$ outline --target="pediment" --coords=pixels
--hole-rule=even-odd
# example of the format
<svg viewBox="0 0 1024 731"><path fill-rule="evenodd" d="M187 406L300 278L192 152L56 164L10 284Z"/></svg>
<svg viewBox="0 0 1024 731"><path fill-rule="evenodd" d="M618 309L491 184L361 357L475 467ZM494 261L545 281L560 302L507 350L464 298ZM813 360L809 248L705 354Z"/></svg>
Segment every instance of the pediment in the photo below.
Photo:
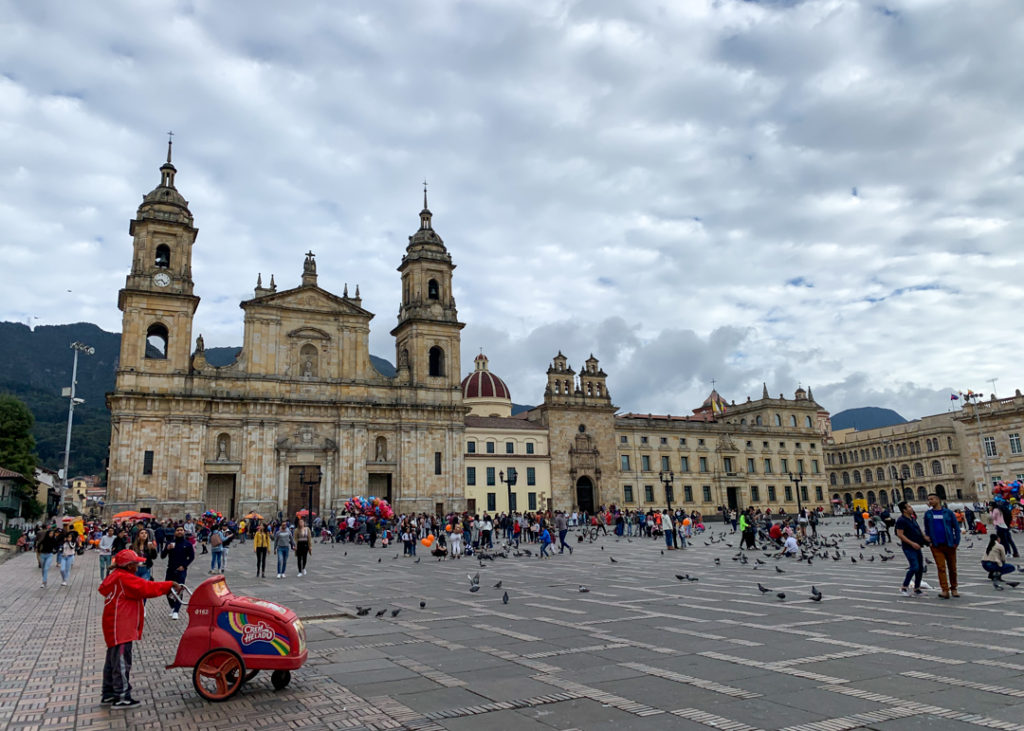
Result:
<svg viewBox="0 0 1024 731"><path fill-rule="evenodd" d="M352 299L338 296L315 286L307 286L292 289L244 301L241 307L275 308L315 312L326 312L336 315L348 315L371 318L372 314L358 305Z"/></svg>

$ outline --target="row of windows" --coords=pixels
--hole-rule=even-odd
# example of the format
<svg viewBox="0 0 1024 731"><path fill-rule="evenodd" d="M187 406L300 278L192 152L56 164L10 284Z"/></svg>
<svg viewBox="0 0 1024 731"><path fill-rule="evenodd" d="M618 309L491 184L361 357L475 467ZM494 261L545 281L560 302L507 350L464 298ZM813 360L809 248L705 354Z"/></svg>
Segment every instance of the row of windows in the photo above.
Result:
<svg viewBox="0 0 1024 731"><path fill-rule="evenodd" d="M899 470L894 466L889 466L888 470L890 479L894 480L911 478L911 466L904 464ZM874 481L881 482L885 480L885 470L880 467L873 471L866 468L863 473L863 482L868 483ZM844 485L853 484L860 484L862 480L862 474L858 469L851 472L843 472L841 477ZM933 460L930 465L932 475L943 475L942 463L938 460ZM913 464L913 477L925 477L925 469L922 463L918 462ZM830 484L837 485L837 473L830 474ZM953 464L951 468L954 475L958 472L957 465Z"/></svg>
<svg viewBox="0 0 1024 731"><path fill-rule="evenodd" d="M644 503L655 503L655 485L643 485ZM635 502L633 485L623 485L623 503L630 504ZM756 503L761 502L761 495L759 485L750 485L750 503ZM712 502L712 489L710 485L703 485L701 489L702 502L706 504ZM693 487L689 485L683 485L683 503L693 503ZM769 484L766 488L768 502L778 502L778 495L776 486ZM792 485L785 485L783 492L785 502L792 502L794 493ZM665 495L666 503L675 502L675 496L671 485L665 487ZM823 486L814 486L815 499L820 502L824 500ZM802 501L809 501L809 491L807 486L803 485L800 488Z"/></svg>
<svg viewBox="0 0 1024 731"><path fill-rule="evenodd" d="M697 438L697 448L706 447L706 442L705 438ZM640 436L640 443L641 445L649 444L649 440L647 436ZM620 444L628 444L628 437L624 435L620 435ZM687 446L687 438L679 437L679 446ZM766 440L762 442L762 449L770 449L770 442ZM746 448L753 449L753 440L747 440L745 444ZM667 445L667 437L660 437L660 445ZM802 442L794 442L794 449L802 449ZM787 443L784 441L779 441L779 448L785 449ZM816 444L812 442L808 446L811 451L816 450Z"/></svg>
<svg viewBox="0 0 1024 731"><path fill-rule="evenodd" d="M772 424L775 426L782 426L783 422L782 415L775 413L772 418ZM792 427L796 427L798 423L796 415L789 415L787 422L788 426ZM810 415L804 417L804 428L813 428L813 421ZM761 415L755 417L751 424L758 426L766 425ZM740 419L740 424L745 425L748 423L746 417Z"/></svg>
<svg viewBox="0 0 1024 731"><path fill-rule="evenodd" d="M1010 433L1008 436L1010 454L1018 455L1022 453L1021 437L1019 433ZM991 457L998 456L998 451L995 437L991 436L984 436L983 441L986 456Z"/></svg>
<svg viewBox="0 0 1024 731"><path fill-rule="evenodd" d="M873 491L851 493L844 493L841 498L839 493L833 493L833 501L840 502L851 505L853 501L866 499L869 505L874 504L889 505L890 497L887 490L880 490L877 496ZM901 493L903 500L910 501L917 500L922 502L926 501L929 489L920 485L915 492L912 487L903 487L902 492L894 490L893 500L897 502ZM943 485L936 485L934 492L941 497L946 498L946 493ZM962 489L956 488L956 499L963 499Z"/></svg>
<svg viewBox="0 0 1024 731"><path fill-rule="evenodd" d="M845 464L905 456L910 456L922 453L921 440L895 444L884 444L880 446L868 447L833 453L829 455L829 464ZM926 452L936 452L940 449L938 437L924 439ZM953 450L953 437L947 435L947 449Z"/></svg>
<svg viewBox="0 0 1024 731"><path fill-rule="evenodd" d="M496 451L496 441L488 441L484 442L484 453L493 455ZM515 454L515 441L506 441L504 454ZM472 454L477 453L477 442L470 439L467 443L467 453ZM535 444L532 442L525 442L525 454L535 454Z"/></svg>
<svg viewBox="0 0 1024 731"><path fill-rule="evenodd" d="M486 510L490 512L497 512L497 497L496 493L490 492L486 494ZM533 492L527 492L527 511L533 511L537 510L537 493ZM509 511L513 512L518 510L518 494L514 492L508 497L510 498Z"/></svg>
<svg viewBox="0 0 1024 731"><path fill-rule="evenodd" d="M723 471L730 474L735 472L734 457L723 457ZM621 471L626 472L631 471L631 460L630 455L620 455L620 463ZM640 470L644 472L651 471L651 460L649 455L641 455L640 462ZM764 458L762 462L764 474L774 474L774 463L772 458ZM671 458L666 455L660 457L660 471L672 471ZM690 472L689 456L679 456L679 472ZM698 460L698 471L703 473L709 471L708 457L700 456ZM779 458L780 473L786 474L790 473L790 460L786 458ZM756 459L747 457L747 474L756 474ZM797 458L796 463L797 473L805 474L805 461ZM811 461L811 473L816 475L820 473L819 463L816 459Z"/></svg>
<svg viewBox="0 0 1024 731"><path fill-rule="evenodd" d="M466 468L466 484L474 487L477 483L477 468L471 466ZM486 467L486 486L493 486L497 484L496 479L496 472L494 467ZM533 467L526 467L526 484L532 486L536 484L536 469Z"/></svg>

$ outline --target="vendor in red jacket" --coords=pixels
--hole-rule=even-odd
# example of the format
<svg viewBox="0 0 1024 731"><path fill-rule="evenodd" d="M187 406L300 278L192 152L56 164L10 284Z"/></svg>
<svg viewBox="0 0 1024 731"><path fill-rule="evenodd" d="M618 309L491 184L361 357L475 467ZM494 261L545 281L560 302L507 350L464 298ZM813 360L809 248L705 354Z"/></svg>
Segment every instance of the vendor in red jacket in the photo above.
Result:
<svg viewBox="0 0 1024 731"><path fill-rule="evenodd" d="M144 622L143 600L167 594L173 589L180 592L184 589L183 585L170 581L156 582L146 580L136 575L137 568L147 560L130 549L118 551L113 558L114 568L101 583L98 590L105 598L102 619L102 626L107 649L103 678L101 703L110 704L117 709L134 707L140 703L132 697L129 679L132 662L132 642L141 639Z"/></svg>

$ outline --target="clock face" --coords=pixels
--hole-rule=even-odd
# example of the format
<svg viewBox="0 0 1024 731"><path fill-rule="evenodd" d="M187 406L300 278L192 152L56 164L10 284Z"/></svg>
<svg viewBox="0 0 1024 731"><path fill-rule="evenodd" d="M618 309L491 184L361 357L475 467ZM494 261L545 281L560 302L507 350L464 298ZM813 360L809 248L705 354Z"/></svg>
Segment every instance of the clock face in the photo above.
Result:
<svg viewBox="0 0 1024 731"><path fill-rule="evenodd" d="M165 287L169 285L171 280L169 274L162 272L156 274L153 278L154 284L160 287Z"/></svg>

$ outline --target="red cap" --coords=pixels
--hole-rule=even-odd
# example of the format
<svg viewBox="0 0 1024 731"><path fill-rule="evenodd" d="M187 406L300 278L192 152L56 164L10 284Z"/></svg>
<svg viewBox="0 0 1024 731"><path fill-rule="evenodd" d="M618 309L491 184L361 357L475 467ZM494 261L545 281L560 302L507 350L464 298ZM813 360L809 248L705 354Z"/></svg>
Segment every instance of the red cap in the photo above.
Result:
<svg viewBox="0 0 1024 731"><path fill-rule="evenodd" d="M114 556L113 561L114 565L118 567L125 567L134 563L143 563L147 560L144 557L139 555L130 549L125 549L120 551Z"/></svg>

